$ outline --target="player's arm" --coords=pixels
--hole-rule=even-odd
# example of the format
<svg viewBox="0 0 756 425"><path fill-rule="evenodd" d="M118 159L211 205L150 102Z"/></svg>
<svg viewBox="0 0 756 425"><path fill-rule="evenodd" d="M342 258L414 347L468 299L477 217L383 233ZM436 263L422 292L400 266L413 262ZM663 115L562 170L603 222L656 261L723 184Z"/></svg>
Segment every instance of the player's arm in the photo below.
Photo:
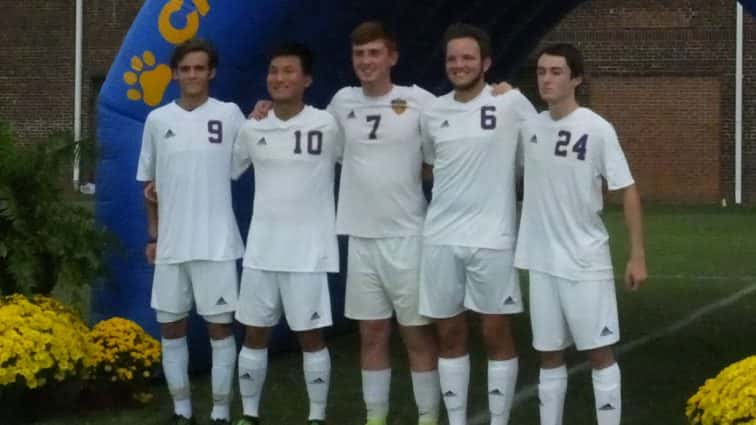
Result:
<svg viewBox="0 0 756 425"><path fill-rule="evenodd" d="M148 241L145 250L145 255L147 260L150 264L154 264L156 255L156 248L158 233L158 206L156 198L154 200L149 198L145 197L145 204L148 227ZM146 193L150 190L148 186L152 187L154 192L154 181L149 181L144 183Z"/></svg>
<svg viewBox="0 0 756 425"><path fill-rule="evenodd" d="M237 180L249 167L252 163L252 159L249 151L247 139L248 141L252 136L248 134L250 131L245 125L239 130L233 145L232 153L231 176L233 180Z"/></svg>
<svg viewBox="0 0 756 425"><path fill-rule="evenodd" d="M507 82L506 81L502 81L492 85L491 89L491 93L495 96L499 96L505 94L510 91L514 89L514 87Z"/></svg>
<svg viewBox="0 0 756 425"><path fill-rule="evenodd" d="M257 101L252 112L249 114L248 118L256 120L261 120L267 117L269 112L272 107L272 101L265 99Z"/></svg>
<svg viewBox="0 0 756 425"><path fill-rule="evenodd" d="M629 238L630 246L630 256L627 264L624 278L626 286L633 291L640 289L643 285L647 277L642 219L642 207L639 192L636 185L634 184L624 189L623 198L623 202L624 216Z"/></svg>

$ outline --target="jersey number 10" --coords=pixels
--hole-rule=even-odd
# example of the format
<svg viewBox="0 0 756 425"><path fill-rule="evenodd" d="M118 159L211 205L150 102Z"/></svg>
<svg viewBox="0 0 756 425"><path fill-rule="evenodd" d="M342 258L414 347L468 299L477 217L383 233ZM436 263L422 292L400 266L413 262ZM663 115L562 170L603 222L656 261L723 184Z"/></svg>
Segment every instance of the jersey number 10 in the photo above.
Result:
<svg viewBox="0 0 756 425"><path fill-rule="evenodd" d="M322 146L323 136L322 131L315 130L307 132L307 153L314 155L320 155L322 151ZM295 141L294 154L302 154L302 132L298 129L295 133Z"/></svg>

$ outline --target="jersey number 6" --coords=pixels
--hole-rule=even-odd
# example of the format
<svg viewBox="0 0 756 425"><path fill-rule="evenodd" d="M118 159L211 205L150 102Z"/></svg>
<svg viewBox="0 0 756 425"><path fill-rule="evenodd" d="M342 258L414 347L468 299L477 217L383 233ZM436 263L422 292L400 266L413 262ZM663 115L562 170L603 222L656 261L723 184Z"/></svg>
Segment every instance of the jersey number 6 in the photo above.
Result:
<svg viewBox="0 0 756 425"><path fill-rule="evenodd" d="M495 116L496 107L488 105L481 108L481 128L485 130L491 130L496 128L496 114Z"/></svg>

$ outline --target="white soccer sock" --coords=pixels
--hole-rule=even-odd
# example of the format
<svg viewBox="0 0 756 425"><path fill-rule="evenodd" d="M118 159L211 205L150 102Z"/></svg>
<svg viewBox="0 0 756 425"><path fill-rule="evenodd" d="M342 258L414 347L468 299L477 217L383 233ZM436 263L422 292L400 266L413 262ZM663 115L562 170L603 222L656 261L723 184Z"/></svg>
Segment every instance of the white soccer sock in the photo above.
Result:
<svg viewBox="0 0 756 425"><path fill-rule="evenodd" d="M210 416L211 420L218 419L230 420L230 405L232 397L233 379L237 353L235 340L233 336L229 336L220 340L210 340L212 351L212 359L211 380L213 399L213 408Z"/></svg>
<svg viewBox="0 0 756 425"><path fill-rule="evenodd" d="M259 407L262 390L266 376L268 364L268 349L252 349L244 346L239 354L238 367L239 385L243 408L243 414L248 416L259 417Z"/></svg>
<svg viewBox="0 0 756 425"><path fill-rule="evenodd" d="M391 375L391 368L382 370L362 370L362 382L363 396L367 411L366 415L368 420L373 419L384 419L388 416Z"/></svg>
<svg viewBox="0 0 756 425"><path fill-rule="evenodd" d="M440 382L444 403L446 407L449 425L467 425L467 403L470 374L470 360L468 354L455 358L439 358L438 362Z"/></svg>
<svg viewBox="0 0 756 425"><path fill-rule="evenodd" d="M559 367L548 369L540 369L538 389L540 421L540 425L562 425L564 405L567 388L568 378L567 367L563 365Z"/></svg>
<svg viewBox="0 0 756 425"><path fill-rule="evenodd" d="M498 361L489 360L488 365L488 393L489 409L491 417L490 425L508 425L518 374L518 359L517 357L508 360Z"/></svg>
<svg viewBox="0 0 756 425"><path fill-rule="evenodd" d="M325 348L316 352L303 352L303 367L307 391L310 402L310 407L309 420L324 420L326 416L326 407L330 381L330 376L331 364L329 350Z"/></svg>
<svg viewBox="0 0 756 425"><path fill-rule="evenodd" d="M616 363L611 366L598 370L594 369L592 373L592 377L596 407L597 421L598 425L619 425L621 417L621 375L619 365Z"/></svg>
<svg viewBox="0 0 756 425"><path fill-rule="evenodd" d="M414 393L415 398L418 409L418 422L437 423L439 417L441 388L440 387L439 374L437 370L422 372L412 372L411 374Z"/></svg>
<svg viewBox="0 0 756 425"><path fill-rule="evenodd" d="M192 417L192 407L190 395L191 390L188 372L188 366L189 356L186 336L180 338L170 339L162 338L161 344L162 350L162 363L165 378L174 403L174 410L175 414L190 418Z"/></svg>

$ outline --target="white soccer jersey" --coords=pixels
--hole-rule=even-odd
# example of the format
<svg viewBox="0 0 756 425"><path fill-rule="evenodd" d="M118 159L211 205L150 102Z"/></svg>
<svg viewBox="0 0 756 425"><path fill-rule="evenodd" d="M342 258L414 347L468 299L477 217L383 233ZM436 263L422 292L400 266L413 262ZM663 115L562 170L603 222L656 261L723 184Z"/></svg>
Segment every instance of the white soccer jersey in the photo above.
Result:
<svg viewBox="0 0 756 425"><path fill-rule="evenodd" d="M244 260L244 267L272 271L307 272L339 272L339 262L335 223L334 177L336 161L340 160L343 147L343 138L338 123L329 113L306 105L299 114L285 121L278 119L273 110L261 121L248 120L240 131L234 152L234 173L237 177L252 163L255 182L253 211Z"/></svg>
<svg viewBox="0 0 756 425"><path fill-rule="evenodd" d="M493 249L513 249L516 233L516 208L515 185L517 154L517 136L522 121L536 113L531 103L518 91L514 90L500 96L493 96L487 87L479 96L465 103L455 101L453 92L437 99L422 115L422 128L425 148L434 167L433 197L427 213L423 235L425 244L462 246Z"/></svg>
<svg viewBox="0 0 756 425"><path fill-rule="evenodd" d="M232 209L231 188L231 163L234 140L245 118L236 104L223 102L210 98L205 103L191 111L187 111L174 102L153 110L146 118L137 174L137 181L155 181L158 203L158 235L156 263L170 264L196 260L221 261L239 259L244 251L236 220Z"/></svg>
<svg viewBox="0 0 756 425"><path fill-rule="evenodd" d="M516 267L538 271L574 281L612 279L613 273L608 242L608 234L599 215L603 207L602 178L606 179L609 190L621 189L635 184L613 126L588 108L579 108L567 116L555 122L547 111L526 122L520 137L520 143L524 151L524 201L515 261Z"/></svg>
<svg viewBox="0 0 756 425"><path fill-rule="evenodd" d="M343 128L346 142L341 174L337 223L338 234L369 238L417 236L421 234L427 203L423 194L421 172L423 160L422 142L419 130L419 120L421 109L436 97L417 86L394 86L388 94L378 97L365 96L361 87L346 87L337 92L328 108Z"/></svg>

